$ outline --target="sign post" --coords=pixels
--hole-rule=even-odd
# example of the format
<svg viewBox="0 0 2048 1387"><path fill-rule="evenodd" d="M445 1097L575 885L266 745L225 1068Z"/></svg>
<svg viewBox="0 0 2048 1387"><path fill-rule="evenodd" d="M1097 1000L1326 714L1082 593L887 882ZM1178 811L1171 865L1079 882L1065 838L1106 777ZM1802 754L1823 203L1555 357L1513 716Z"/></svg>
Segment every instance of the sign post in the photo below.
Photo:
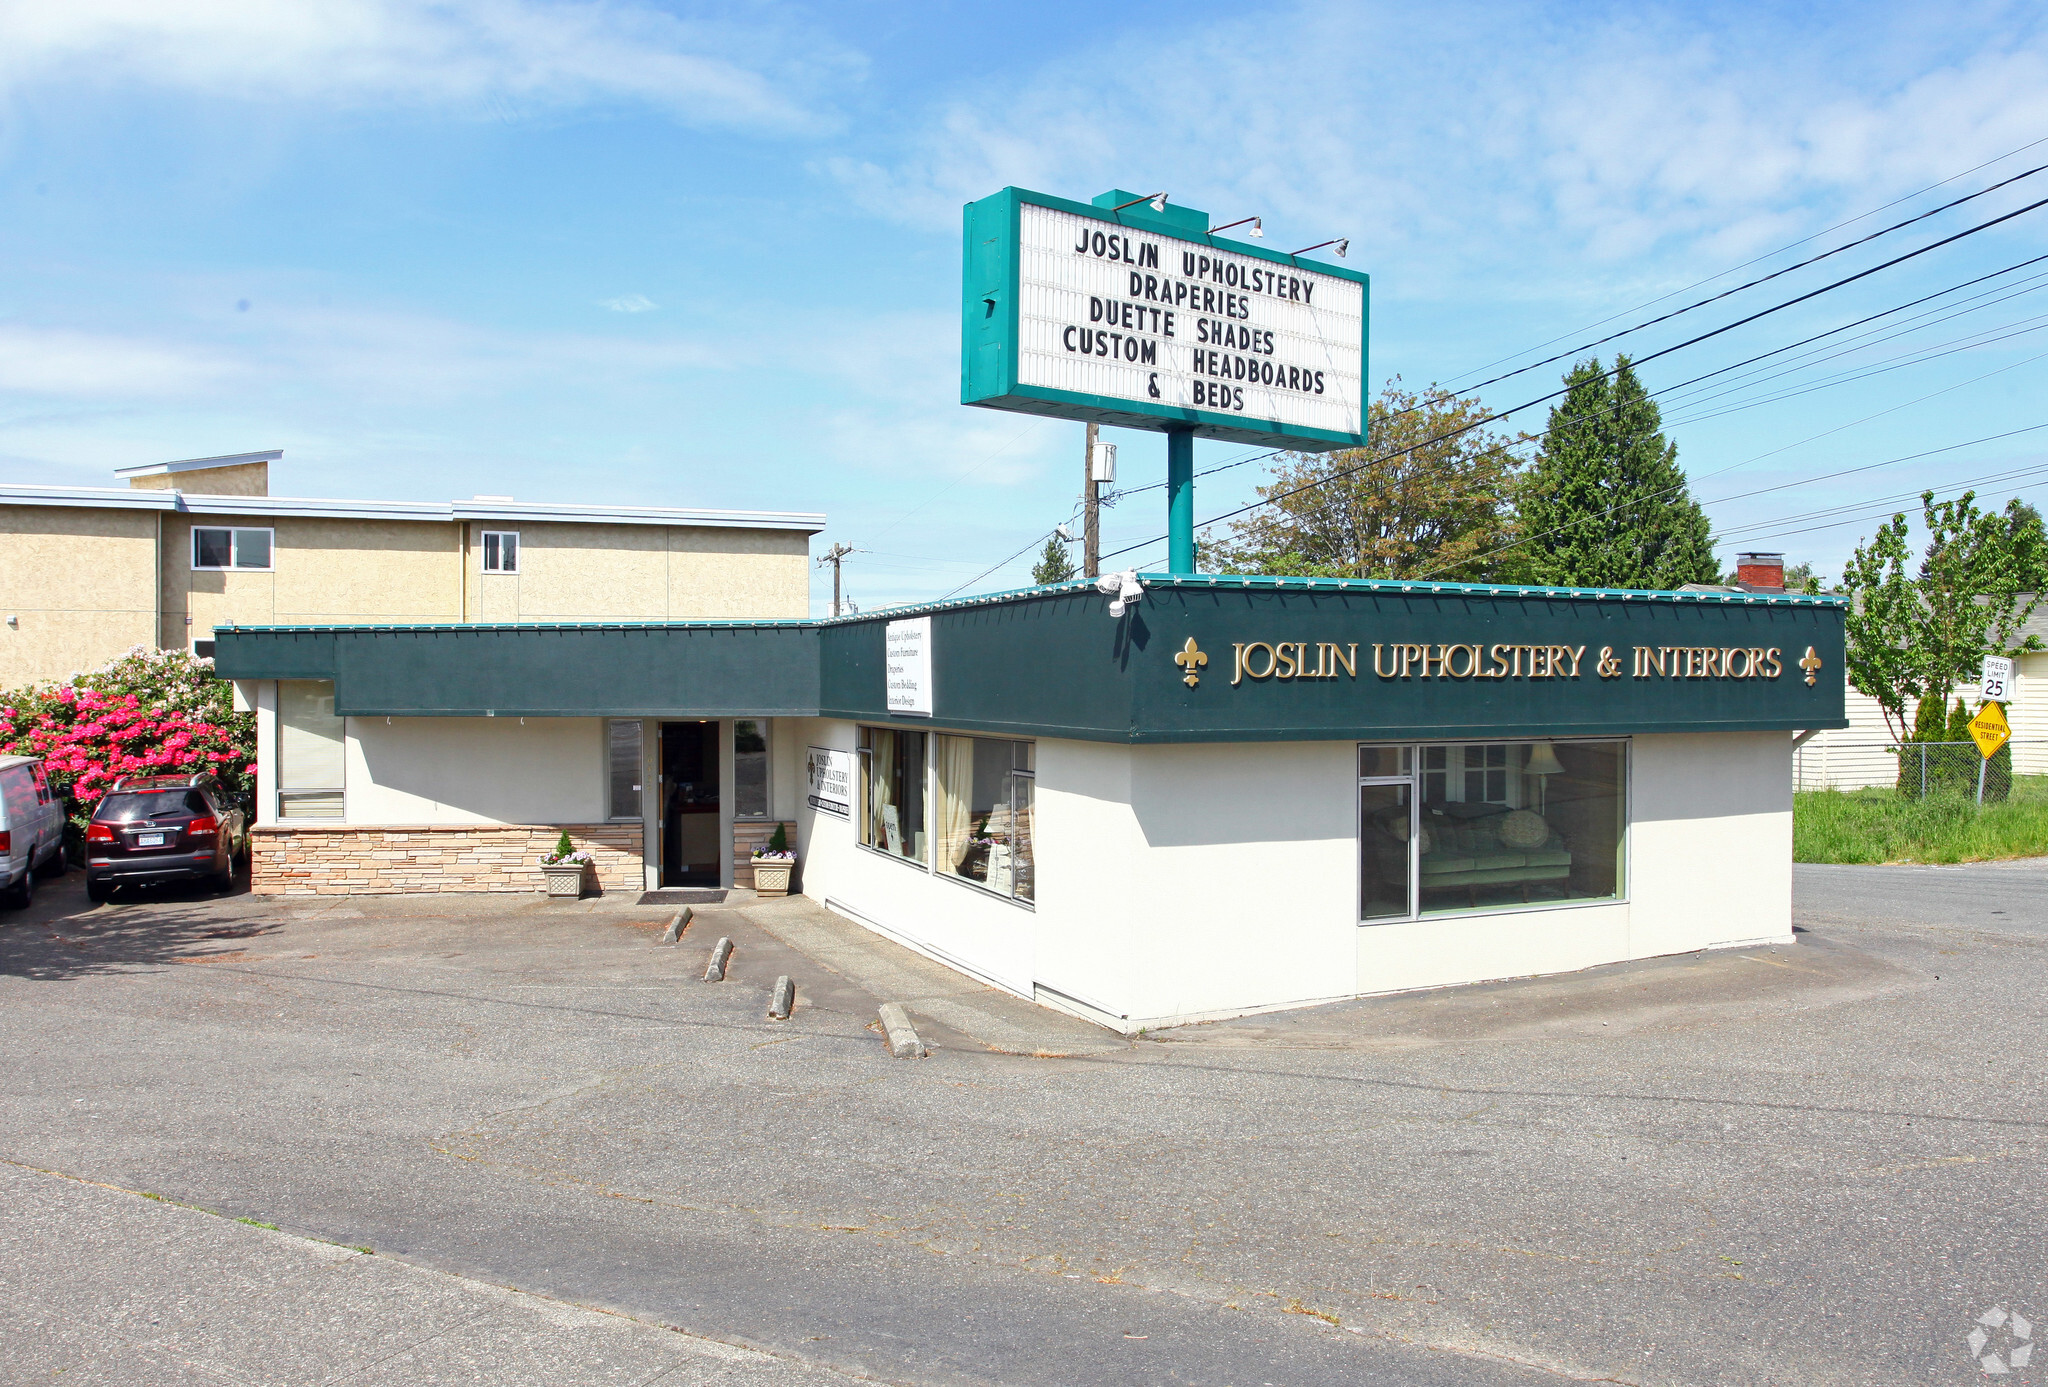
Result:
<svg viewBox="0 0 2048 1387"><path fill-rule="evenodd" d="M1995 702L1986 702L1968 725L1969 732L1981 755L1976 801L1981 808L1988 762L2010 738L2011 731L2002 706Z"/></svg>
<svg viewBox="0 0 2048 1387"><path fill-rule="evenodd" d="M1167 433L1169 570L1194 572L1193 445L1196 437L1312 452L1365 446L1369 277L1358 272L1210 234L1207 213L1116 190L1085 204L1011 187L965 207L961 400L964 404Z"/></svg>

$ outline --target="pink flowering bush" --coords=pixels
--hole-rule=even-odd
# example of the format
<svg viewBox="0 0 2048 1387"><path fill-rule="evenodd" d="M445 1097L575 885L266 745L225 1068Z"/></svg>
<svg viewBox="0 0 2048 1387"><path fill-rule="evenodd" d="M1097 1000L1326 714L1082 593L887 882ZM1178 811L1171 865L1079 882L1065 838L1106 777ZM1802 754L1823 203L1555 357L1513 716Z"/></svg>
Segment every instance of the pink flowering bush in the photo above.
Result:
<svg viewBox="0 0 2048 1387"><path fill-rule="evenodd" d="M42 756L52 789L65 796L75 845L99 800L120 776L206 772L216 775L230 794L246 804L253 796L255 773L255 717L232 711L231 685L213 676L211 662L181 652L137 648L100 669L72 676L71 681L0 694L0 753Z"/></svg>

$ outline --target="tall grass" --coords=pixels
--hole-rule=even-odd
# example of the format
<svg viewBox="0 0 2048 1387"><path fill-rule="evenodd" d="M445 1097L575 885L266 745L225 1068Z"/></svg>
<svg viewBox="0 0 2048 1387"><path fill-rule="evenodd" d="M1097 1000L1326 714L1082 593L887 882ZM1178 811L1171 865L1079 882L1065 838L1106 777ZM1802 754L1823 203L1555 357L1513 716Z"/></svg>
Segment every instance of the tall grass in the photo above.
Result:
<svg viewBox="0 0 2048 1387"><path fill-rule="evenodd" d="M2048 776L2015 777L2010 800L1979 809L1969 795L1935 794L1923 799L1906 798L1889 789L1805 792L1794 795L1794 860L1799 862L1866 864L1902 862L1949 863L2048 855Z"/></svg>

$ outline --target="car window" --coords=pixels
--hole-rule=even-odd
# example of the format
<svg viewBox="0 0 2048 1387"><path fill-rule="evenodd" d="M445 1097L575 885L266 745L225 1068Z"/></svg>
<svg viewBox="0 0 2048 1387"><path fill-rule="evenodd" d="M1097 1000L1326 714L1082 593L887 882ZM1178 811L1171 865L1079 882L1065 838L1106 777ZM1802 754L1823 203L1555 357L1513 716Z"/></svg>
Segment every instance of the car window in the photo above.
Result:
<svg viewBox="0 0 2048 1387"><path fill-rule="evenodd" d="M211 810L202 794L196 790L165 790L158 791L118 793L107 796L94 816L95 820L103 822L124 822L188 814L199 815L210 814Z"/></svg>

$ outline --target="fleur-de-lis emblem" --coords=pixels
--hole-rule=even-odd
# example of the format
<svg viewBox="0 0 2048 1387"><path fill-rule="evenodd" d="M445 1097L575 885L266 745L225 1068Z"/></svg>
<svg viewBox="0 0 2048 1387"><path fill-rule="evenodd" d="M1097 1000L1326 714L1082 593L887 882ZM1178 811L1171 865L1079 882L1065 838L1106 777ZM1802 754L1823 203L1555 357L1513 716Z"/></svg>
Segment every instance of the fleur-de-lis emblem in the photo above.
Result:
<svg viewBox="0 0 2048 1387"><path fill-rule="evenodd" d="M1802 659L1798 661L1798 665L1806 671L1805 678L1805 683L1810 686L1816 684L1817 678L1816 672L1822 667L1823 662L1817 655L1814 647L1808 646Z"/></svg>
<svg viewBox="0 0 2048 1387"><path fill-rule="evenodd" d="M1173 658L1175 663L1183 667L1186 672L1183 682L1191 688L1199 684L1199 669L1207 664L1209 659L1208 655L1199 649L1194 638L1189 637L1184 646Z"/></svg>

